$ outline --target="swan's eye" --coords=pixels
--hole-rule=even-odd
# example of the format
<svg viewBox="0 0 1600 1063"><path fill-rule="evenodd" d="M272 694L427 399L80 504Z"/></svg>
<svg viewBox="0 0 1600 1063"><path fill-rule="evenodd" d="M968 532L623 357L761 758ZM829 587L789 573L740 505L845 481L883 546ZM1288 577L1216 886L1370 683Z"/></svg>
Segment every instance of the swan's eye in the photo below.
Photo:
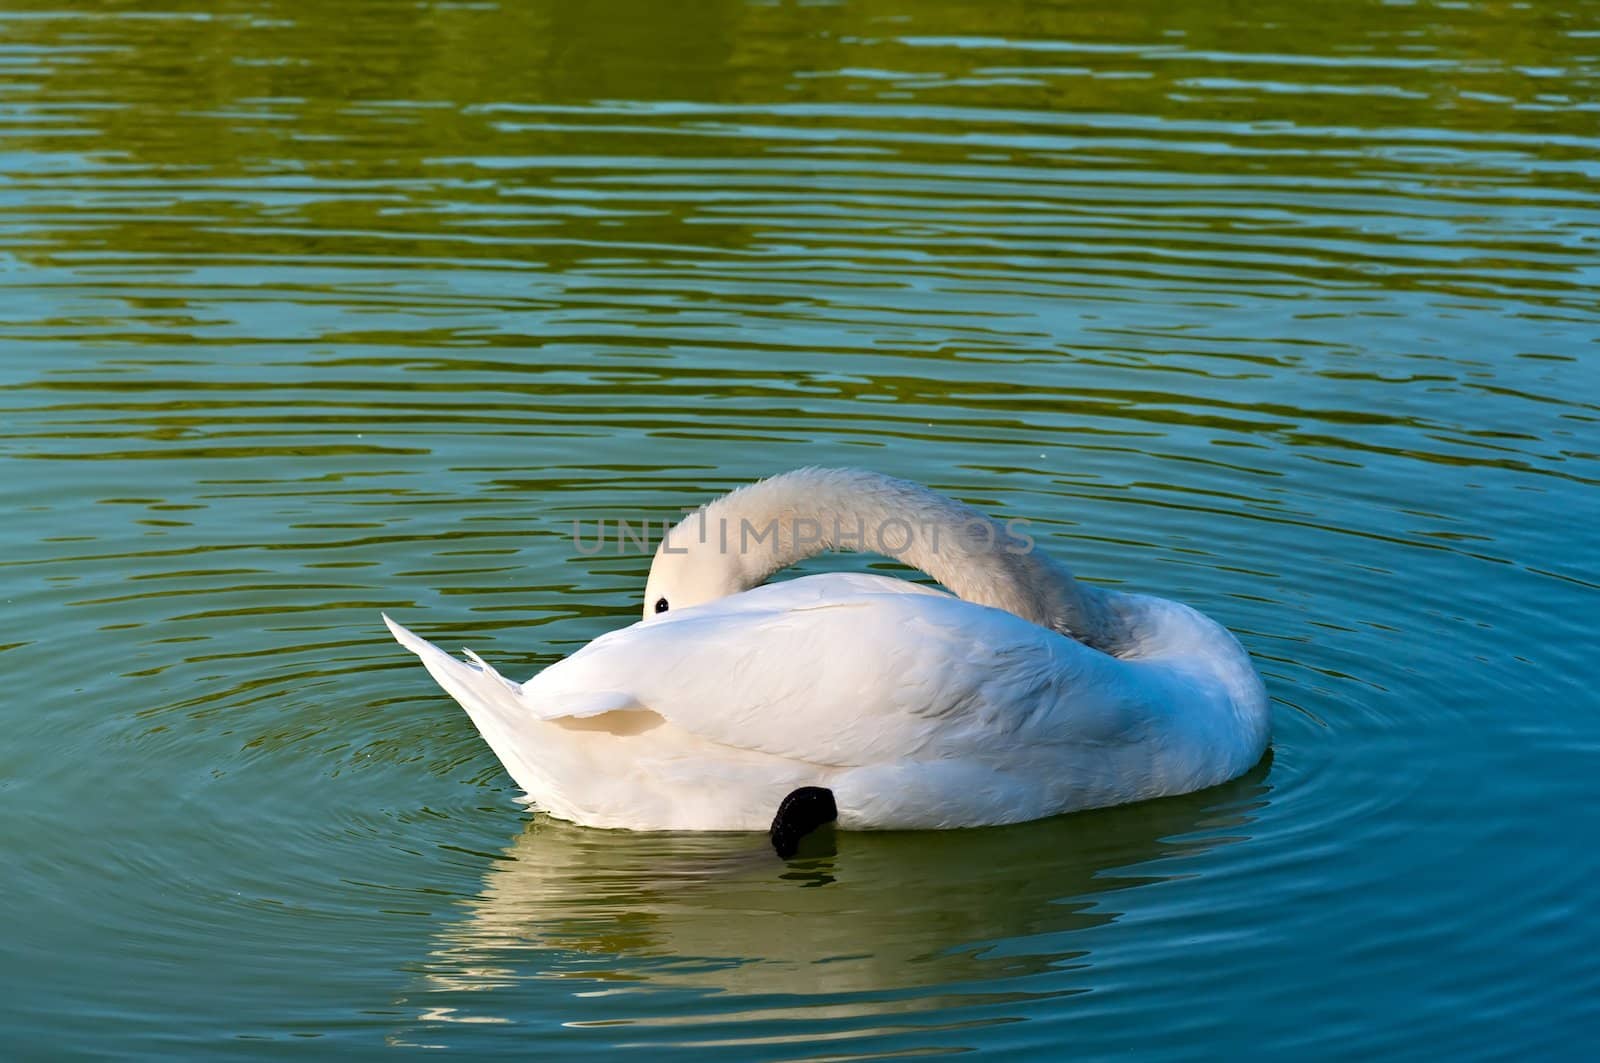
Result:
<svg viewBox="0 0 1600 1063"><path fill-rule="evenodd" d="M668 600L664 598L659 598L654 605L654 612L658 614L667 612L669 608Z"/></svg>

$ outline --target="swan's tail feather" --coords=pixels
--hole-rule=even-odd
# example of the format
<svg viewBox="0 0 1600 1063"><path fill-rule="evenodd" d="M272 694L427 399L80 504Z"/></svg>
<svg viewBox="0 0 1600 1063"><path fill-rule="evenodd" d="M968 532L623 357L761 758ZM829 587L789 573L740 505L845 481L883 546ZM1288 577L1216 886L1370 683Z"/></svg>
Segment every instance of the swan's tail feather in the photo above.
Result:
<svg viewBox="0 0 1600 1063"><path fill-rule="evenodd" d="M425 667L445 691L461 705L514 780L542 806L549 807L551 799L560 800L545 771L529 759L529 737L541 726L537 716L522 702L520 685L502 676L469 649L470 662L458 660L386 616L382 618L397 641L420 658Z"/></svg>
<svg viewBox="0 0 1600 1063"><path fill-rule="evenodd" d="M459 661L383 614L383 619L391 632L400 644L418 656L438 681L449 689L454 685L462 686L476 695L502 697L507 694L514 697L520 694L520 685L504 678L470 649L464 650L471 663Z"/></svg>

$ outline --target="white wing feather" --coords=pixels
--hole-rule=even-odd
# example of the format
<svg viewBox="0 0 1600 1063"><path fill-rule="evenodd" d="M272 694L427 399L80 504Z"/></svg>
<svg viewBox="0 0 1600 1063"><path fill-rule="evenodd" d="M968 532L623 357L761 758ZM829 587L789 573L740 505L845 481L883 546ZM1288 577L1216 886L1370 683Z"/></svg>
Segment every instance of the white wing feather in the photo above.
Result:
<svg viewBox="0 0 1600 1063"><path fill-rule="evenodd" d="M687 732L724 745L827 766L857 766L905 758L926 759L1040 743L1104 744L1123 740L1135 723L1125 683L1115 698L1095 674L1109 658L1010 614L936 593L905 593L903 581L824 575L775 584L626 628L602 637L524 684L520 696L530 713L545 720L587 713L602 690L618 704L652 711Z"/></svg>

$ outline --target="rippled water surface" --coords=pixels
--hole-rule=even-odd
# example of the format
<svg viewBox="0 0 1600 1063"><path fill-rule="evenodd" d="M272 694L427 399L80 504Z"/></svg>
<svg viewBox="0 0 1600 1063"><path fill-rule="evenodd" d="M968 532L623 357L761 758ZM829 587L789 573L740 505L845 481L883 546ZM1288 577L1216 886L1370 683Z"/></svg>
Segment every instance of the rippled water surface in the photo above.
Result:
<svg viewBox="0 0 1600 1063"><path fill-rule="evenodd" d="M395 1054L428 1045L505 1056L824 1060L998 1049L1018 1056L1580 1058L1600 1035L1600 925L1592 918L1600 713L1594 678L1600 461L1600 5L1593 3L779 3L30 3L0 12L0 845L0 1038L23 1055ZM864 465L925 482L1033 529L1085 578L1187 600L1228 624L1254 654L1274 699L1274 752L1243 780L1194 796L992 831L840 836L835 853L781 864L756 836L627 835L532 819L470 722L381 628L379 610L524 675L636 616L647 558L573 550L573 519L665 517L754 477L808 463Z"/></svg>

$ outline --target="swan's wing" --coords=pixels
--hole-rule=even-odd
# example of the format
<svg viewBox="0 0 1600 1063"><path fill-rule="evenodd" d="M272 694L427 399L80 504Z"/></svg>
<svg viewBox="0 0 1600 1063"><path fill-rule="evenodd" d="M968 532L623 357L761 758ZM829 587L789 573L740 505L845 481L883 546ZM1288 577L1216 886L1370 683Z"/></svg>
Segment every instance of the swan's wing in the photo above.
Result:
<svg viewBox="0 0 1600 1063"><path fill-rule="evenodd" d="M684 731L721 744L826 765L860 765L889 759L994 753L1044 742L1092 745L1125 741L1138 722L1116 661L1007 613L920 588L914 592L814 577L765 587L606 635L524 684L519 695L533 714L550 720L593 711L600 704L653 711Z"/></svg>

